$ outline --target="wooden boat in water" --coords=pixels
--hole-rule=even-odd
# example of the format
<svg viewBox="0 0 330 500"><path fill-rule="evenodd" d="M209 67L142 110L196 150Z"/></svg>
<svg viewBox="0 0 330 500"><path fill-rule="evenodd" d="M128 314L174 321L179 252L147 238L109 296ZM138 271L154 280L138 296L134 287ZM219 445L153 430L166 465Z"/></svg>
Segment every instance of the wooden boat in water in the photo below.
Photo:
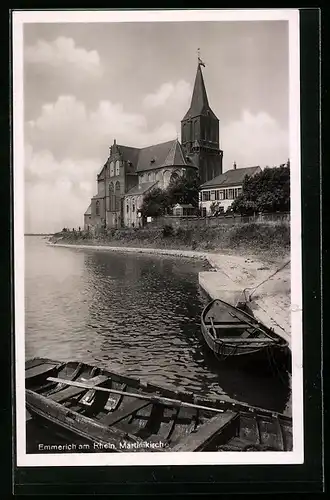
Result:
<svg viewBox="0 0 330 500"><path fill-rule="evenodd" d="M216 400L197 397L188 392L177 392L169 388L143 382L136 378L124 376L104 369L79 362L61 362L48 359L34 358L26 363L26 393L27 427L30 419L72 443L86 443L92 452L119 452L210 451L237 451L260 450L291 451L292 447L292 421L290 417L247 405L225 397L220 400Z"/></svg>
<svg viewBox="0 0 330 500"><path fill-rule="evenodd" d="M217 357L222 360L235 357L235 358L255 355L258 354L269 354L273 355L275 351L288 352L288 342L284 339L275 333L273 329L269 328L260 322L254 317L246 312L241 308L235 307L219 299L211 301L204 309L201 316L201 328L203 336L207 344Z"/></svg>

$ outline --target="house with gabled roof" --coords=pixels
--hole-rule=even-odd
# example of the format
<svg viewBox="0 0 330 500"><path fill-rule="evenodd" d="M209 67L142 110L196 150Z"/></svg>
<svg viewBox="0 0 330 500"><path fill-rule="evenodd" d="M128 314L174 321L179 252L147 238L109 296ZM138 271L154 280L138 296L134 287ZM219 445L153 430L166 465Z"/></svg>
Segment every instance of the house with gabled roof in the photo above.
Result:
<svg viewBox="0 0 330 500"><path fill-rule="evenodd" d="M138 223L138 212L143 200L143 196L154 187L165 189L175 179L188 171L192 171L198 174L202 182L206 182L222 173L222 159L223 153L219 146L219 121L209 105L201 67L205 66L199 58L190 107L181 122L181 143L176 139L142 148L136 148L117 144L115 139L111 147L108 159L97 176L97 193L91 200L88 217L91 227L136 227Z"/></svg>
<svg viewBox="0 0 330 500"><path fill-rule="evenodd" d="M260 166L247 167L243 168L238 168L235 162L233 168L214 178L206 182L200 186L199 202L201 214L204 216L212 215L211 207L220 212L226 212L233 202L240 194L242 191L243 182L246 176L252 176L262 171L261 170Z"/></svg>

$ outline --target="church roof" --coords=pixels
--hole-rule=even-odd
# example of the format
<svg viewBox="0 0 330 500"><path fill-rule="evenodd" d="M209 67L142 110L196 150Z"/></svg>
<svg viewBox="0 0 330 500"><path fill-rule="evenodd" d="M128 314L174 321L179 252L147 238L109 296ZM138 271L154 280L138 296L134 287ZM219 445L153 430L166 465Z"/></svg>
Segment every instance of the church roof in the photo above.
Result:
<svg viewBox="0 0 330 500"><path fill-rule="evenodd" d="M131 147L122 145L118 145L119 150L122 155L124 161L128 161L135 165L137 164L139 154L140 150L139 148Z"/></svg>
<svg viewBox="0 0 330 500"><path fill-rule="evenodd" d="M164 166L187 166L187 163L180 143L177 139L176 141L174 141L172 146L167 156L163 165Z"/></svg>
<svg viewBox="0 0 330 500"><path fill-rule="evenodd" d="M216 115L214 114L209 105L208 99L205 86L202 72L200 63L198 65L192 97L190 108L184 117L182 121L187 119L192 118L197 116L210 114L217 119Z"/></svg>
<svg viewBox="0 0 330 500"><path fill-rule="evenodd" d="M150 146L140 149L136 171L139 172L159 168L164 164L167 157L175 141L173 140L162 143Z"/></svg>
<svg viewBox="0 0 330 500"><path fill-rule="evenodd" d="M157 185L158 183L158 181L154 182L147 182L139 184L130 189L125 195L126 196L131 196L135 195L135 196L144 194L145 193L153 187Z"/></svg>
<svg viewBox="0 0 330 500"><path fill-rule="evenodd" d="M116 145L116 147L122 155L123 160L131 163L133 170L137 173L169 166L181 166L198 168L197 167L192 160L187 161L181 145L177 138L172 140L142 148L138 148L121 145ZM104 180L105 164L98 175L98 180Z"/></svg>
<svg viewBox="0 0 330 500"><path fill-rule="evenodd" d="M229 170L224 173L205 183L200 186L200 189L205 189L215 187L223 187L234 186L243 184L243 181L246 175L253 175L257 173L261 170L260 166L241 168Z"/></svg>
<svg viewBox="0 0 330 500"><path fill-rule="evenodd" d="M91 204L90 204L87 209L84 215L91 215L92 213L92 209Z"/></svg>

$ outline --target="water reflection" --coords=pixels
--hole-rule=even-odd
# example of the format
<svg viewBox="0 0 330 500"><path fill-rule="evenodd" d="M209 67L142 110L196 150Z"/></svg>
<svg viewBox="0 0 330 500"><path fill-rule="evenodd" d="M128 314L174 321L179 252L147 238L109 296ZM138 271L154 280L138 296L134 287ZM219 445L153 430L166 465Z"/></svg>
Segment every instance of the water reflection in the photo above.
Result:
<svg viewBox="0 0 330 500"><path fill-rule="evenodd" d="M66 360L77 359L97 364L123 373L132 374L153 382L214 396L224 393L241 400L280 411L285 409L290 393L289 388L278 379L270 379L219 365L204 343L200 331L200 314L207 300L200 291L198 283L198 271L203 270L203 263L168 257L113 253L88 249L54 248L37 238L27 238L26 254L26 357L45 356Z"/></svg>

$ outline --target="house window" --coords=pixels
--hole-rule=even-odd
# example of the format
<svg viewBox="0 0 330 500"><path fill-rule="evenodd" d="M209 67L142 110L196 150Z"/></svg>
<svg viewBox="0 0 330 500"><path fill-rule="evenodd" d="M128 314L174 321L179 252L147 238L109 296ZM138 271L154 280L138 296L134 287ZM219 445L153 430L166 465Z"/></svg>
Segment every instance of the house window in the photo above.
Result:
<svg viewBox="0 0 330 500"><path fill-rule="evenodd" d="M223 191L224 197L223 199L227 200L228 198L228 190L226 189Z"/></svg>
<svg viewBox="0 0 330 500"><path fill-rule="evenodd" d="M216 197L215 199L215 190L212 190L210 195L210 199L211 201L215 201Z"/></svg>
<svg viewBox="0 0 330 500"><path fill-rule="evenodd" d="M202 195L203 199L203 201L210 201L210 191L203 191Z"/></svg>
<svg viewBox="0 0 330 500"><path fill-rule="evenodd" d="M111 162L110 165L110 177L113 177L114 175L114 162Z"/></svg>
<svg viewBox="0 0 330 500"><path fill-rule="evenodd" d="M241 189L239 188L235 188L234 191L234 199L236 199L239 195L241 191Z"/></svg>
<svg viewBox="0 0 330 500"><path fill-rule="evenodd" d="M222 190L220 191L219 192L219 198L217 199L222 200L224 199L224 191Z"/></svg>
<svg viewBox="0 0 330 500"><path fill-rule="evenodd" d="M118 176L120 173L120 161L118 160L117 159L116 164L115 173L116 171L115 175Z"/></svg>
<svg viewBox="0 0 330 500"><path fill-rule="evenodd" d="M96 205L95 212L98 217L100 214L100 202L98 201L96 201Z"/></svg>
<svg viewBox="0 0 330 500"><path fill-rule="evenodd" d="M228 199L234 199L234 190L232 189L227 190L229 191L228 195Z"/></svg>

